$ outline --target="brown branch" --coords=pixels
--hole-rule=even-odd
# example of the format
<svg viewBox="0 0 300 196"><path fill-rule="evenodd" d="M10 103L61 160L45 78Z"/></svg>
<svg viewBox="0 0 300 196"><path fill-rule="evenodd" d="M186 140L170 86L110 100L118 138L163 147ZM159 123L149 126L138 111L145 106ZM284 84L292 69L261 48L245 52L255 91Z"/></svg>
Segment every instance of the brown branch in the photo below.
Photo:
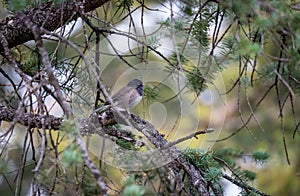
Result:
<svg viewBox="0 0 300 196"><path fill-rule="evenodd" d="M35 8L30 8L24 11L24 12L13 17L9 17L1 21L0 22L0 33L4 35L8 43L8 47L11 48L29 41L34 39L34 36L30 28L26 27L22 19L24 15L29 18L31 22L40 27L42 27L50 31L56 30L56 29L65 25L69 22L75 20L79 17L79 13L77 11L81 6L85 12L91 11L101 6L105 3L111 0L91 0L87 1L77 0L70 0L61 4L57 4L50 2L44 3ZM0 45L0 53L3 53L4 49L2 45Z"/></svg>
<svg viewBox="0 0 300 196"><path fill-rule="evenodd" d="M107 189L106 185L103 181L103 179L100 172L96 167L95 165L92 161L89 155L88 150L86 147L86 145L82 138L81 139L80 135L77 135L75 138L77 143L79 146L81 150L83 158L85 164L89 169L95 178L99 187L101 188L101 195L106 195Z"/></svg>
<svg viewBox="0 0 300 196"><path fill-rule="evenodd" d="M207 129L200 131L195 132L188 135L175 141L171 142L170 142L165 146L162 148L164 149L174 146L180 143L190 139L194 137L197 139L198 139L197 136L201 134L204 134L213 132L213 129L207 128Z"/></svg>
<svg viewBox="0 0 300 196"><path fill-rule="evenodd" d="M51 129L58 130L60 127L63 119L61 118L55 117L51 115L43 115L35 114L25 113L23 114L17 118L17 123L24 125L31 128L42 128L44 125L46 129ZM17 113L17 111L13 109L5 108L7 107L0 106L0 122L2 121L13 122L16 117Z"/></svg>

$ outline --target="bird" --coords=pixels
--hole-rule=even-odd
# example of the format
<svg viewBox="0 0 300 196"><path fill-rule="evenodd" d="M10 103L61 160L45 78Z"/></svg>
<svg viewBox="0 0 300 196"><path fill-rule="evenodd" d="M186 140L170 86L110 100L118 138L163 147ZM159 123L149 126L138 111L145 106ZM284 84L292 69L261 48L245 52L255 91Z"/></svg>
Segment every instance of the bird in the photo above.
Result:
<svg viewBox="0 0 300 196"><path fill-rule="evenodd" d="M105 102L104 106L98 108L93 112L97 113L97 120L94 122L99 122L102 126L106 126L111 125L118 123L122 124L126 124L127 123L122 121L123 117L120 117L119 112L123 112L125 111L127 112L134 107L141 101L144 94L144 84L141 80L137 79L132 79L127 85L123 87L113 95L111 96L113 104L110 103L109 101ZM113 105L113 110L109 109Z"/></svg>
<svg viewBox="0 0 300 196"><path fill-rule="evenodd" d="M137 79L132 79L127 85L123 87L117 92L112 96L112 100L115 105L119 107L127 109L131 109L135 107L142 99L144 94L144 84L141 80Z"/></svg>

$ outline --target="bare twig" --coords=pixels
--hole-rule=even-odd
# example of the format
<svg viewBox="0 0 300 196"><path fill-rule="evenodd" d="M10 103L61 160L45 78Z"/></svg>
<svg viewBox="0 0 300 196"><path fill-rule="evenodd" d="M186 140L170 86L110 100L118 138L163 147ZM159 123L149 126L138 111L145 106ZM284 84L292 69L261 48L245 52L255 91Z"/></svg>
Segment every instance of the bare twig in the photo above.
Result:
<svg viewBox="0 0 300 196"><path fill-rule="evenodd" d="M189 135L184 137L172 142L169 142L168 144L161 148L161 149L165 149L169 148L178 144L194 137L197 138L197 135L209 133L213 132L213 129L206 129L204 130L195 132Z"/></svg>
<svg viewBox="0 0 300 196"><path fill-rule="evenodd" d="M295 94L292 88L285 80L281 75L281 73L280 75L276 69L275 68L274 72L283 83L288 89L292 97L293 96L294 98Z"/></svg>

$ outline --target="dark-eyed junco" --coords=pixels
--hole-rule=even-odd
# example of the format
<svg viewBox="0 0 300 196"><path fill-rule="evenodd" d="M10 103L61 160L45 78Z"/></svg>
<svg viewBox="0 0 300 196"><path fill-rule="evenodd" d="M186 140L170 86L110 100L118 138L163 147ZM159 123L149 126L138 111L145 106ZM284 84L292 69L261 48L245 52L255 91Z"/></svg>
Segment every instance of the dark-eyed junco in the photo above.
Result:
<svg viewBox="0 0 300 196"><path fill-rule="evenodd" d="M144 92L144 85L142 81L138 79L132 79L127 85L122 88L112 96L113 103L117 105L115 106L119 106L123 108L130 109L136 106L142 99Z"/></svg>

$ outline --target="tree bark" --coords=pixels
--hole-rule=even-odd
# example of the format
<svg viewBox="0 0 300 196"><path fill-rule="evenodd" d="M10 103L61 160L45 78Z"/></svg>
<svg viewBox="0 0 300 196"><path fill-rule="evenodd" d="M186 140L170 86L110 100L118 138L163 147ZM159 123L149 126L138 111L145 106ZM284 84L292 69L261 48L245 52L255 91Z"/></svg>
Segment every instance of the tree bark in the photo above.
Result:
<svg viewBox="0 0 300 196"><path fill-rule="evenodd" d="M51 31L55 30L65 25L69 22L75 20L80 17L79 10L83 10L84 12L88 12L93 10L101 6L105 3L111 0L89 0L85 1L79 0L71 0L61 4L50 2L42 4L35 8L30 8L22 12L17 13L15 17L8 17L0 22L0 32L6 39L8 43L8 47L11 48L29 41L35 39L31 29L27 28L22 19L24 16L37 25ZM2 45L0 45L0 53L3 53L4 49Z"/></svg>

